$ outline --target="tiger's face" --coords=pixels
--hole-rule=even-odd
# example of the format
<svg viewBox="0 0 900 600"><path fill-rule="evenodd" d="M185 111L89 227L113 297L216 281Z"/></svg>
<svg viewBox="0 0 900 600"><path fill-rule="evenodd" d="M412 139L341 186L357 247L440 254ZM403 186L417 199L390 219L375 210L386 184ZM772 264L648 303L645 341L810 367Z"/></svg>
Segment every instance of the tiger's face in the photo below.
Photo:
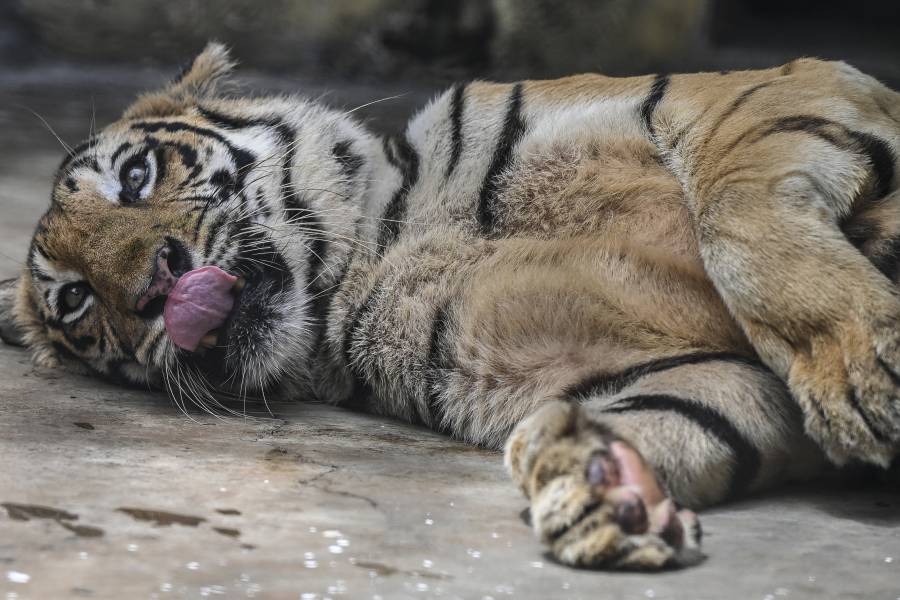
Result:
<svg viewBox="0 0 900 600"><path fill-rule="evenodd" d="M0 315L6 338L17 337L31 348L38 363L50 365L63 361L123 381L168 386L173 394L203 395L212 389L242 393L267 389L280 381L302 379L301 367L313 349L315 335L313 301L321 285L328 218L347 223L359 189L346 179L344 156L334 156L335 143L346 149L364 146L372 141L358 126L324 107L294 99L240 100L217 98L211 84L232 66L223 47L211 43L181 78L164 90L141 97L122 118L76 148L61 165L52 191L51 206L40 220L29 249L26 269L17 281L4 284ZM194 350L176 346L162 313L176 281L185 274L209 265L217 267L235 282L226 292L228 309ZM203 298L193 298L197 312L206 310Z"/></svg>

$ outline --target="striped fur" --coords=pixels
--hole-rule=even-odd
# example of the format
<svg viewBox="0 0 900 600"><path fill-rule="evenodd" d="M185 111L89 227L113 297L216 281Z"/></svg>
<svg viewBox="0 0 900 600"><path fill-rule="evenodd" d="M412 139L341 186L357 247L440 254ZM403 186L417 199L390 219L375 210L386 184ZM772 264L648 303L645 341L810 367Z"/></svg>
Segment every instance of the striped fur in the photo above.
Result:
<svg viewBox="0 0 900 600"><path fill-rule="evenodd" d="M76 149L60 169L51 206L40 222L20 284L0 286L7 307L15 300L17 329L40 361L75 360L100 373L132 381L159 380L207 405L216 399L212 392L185 391L177 373L192 373L204 390L232 393L308 395L405 419L480 445L505 448L510 472L532 502L533 527L560 560L575 565L651 568L684 563L700 541L695 517L673 510L665 525L636 534L624 524L615 499L585 482L623 444L636 449L668 495L684 505L703 506L821 472L826 458L888 464L900 445L900 303L895 287L900 229L900 96L845 64L805 60L771 70L619 79L594 75L507 84L476 82L456 85L425 107L396 139L380 140L343 114L295 97L235 99L215 95L213 81L231 65L222 48L212 45L178 82L138 100L121 120ZM182 248L187 265L214 264L259 280L250 301L255 316L235 319L225 347L202 360L175 349L164 334L159 314L136 314L133 305L148 279L151 260L163 242ZM134 195L121 188L118 168L136 156L150 164L151 187ZM84 281L96 300L68 318L57 309L61 286Z"/></svg>

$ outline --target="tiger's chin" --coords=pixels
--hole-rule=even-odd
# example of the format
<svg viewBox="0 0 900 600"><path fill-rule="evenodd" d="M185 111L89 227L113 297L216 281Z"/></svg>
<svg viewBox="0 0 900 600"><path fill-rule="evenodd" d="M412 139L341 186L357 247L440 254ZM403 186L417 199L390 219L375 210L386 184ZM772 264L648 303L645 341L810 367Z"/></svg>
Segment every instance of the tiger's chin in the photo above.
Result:
<svg viewBox="0 0 900 600"><path fill-rule="evenodd" d="M205 343L196 352L178 351L178 360L204 380L203 384L213 392L242 398L254 396L263 397L288 383L301 384L306 378L306 366L313 349L315 330L310 299L304 290L299 290L282 278L275 278L257 273L246 278L246 284L237 296L232 310L224 324L205 338Z"/></svg>

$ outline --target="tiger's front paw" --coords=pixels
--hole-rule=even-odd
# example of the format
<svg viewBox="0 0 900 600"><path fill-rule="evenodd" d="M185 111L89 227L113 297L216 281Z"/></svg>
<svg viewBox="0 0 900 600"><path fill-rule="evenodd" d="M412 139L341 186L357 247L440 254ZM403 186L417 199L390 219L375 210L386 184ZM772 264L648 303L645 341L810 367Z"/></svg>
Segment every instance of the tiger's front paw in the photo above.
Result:
<svg viewBox="0 0 900 600"><path fill-rule="evenodd" d="M842 464L853 458L887 467L900 448L900 318L878 323L853 321L835 327L834 332L809 340L808 350L796 356L788 375L789 387L804 409L806 429L835 463Z"/></svg>
<svg viewBox="0 0 900 600"><path fill-rule="evenodd" d="M531 521L536 534L560 562L575 567L652 570L691 565L703 560L700 548L701 529L696 515L688 510L677 510L674 502L665 496L653 472L637 451L602 425L589 419L577 405L553 401L516 427L506 444L505 457L507 468L530 500Z"/></svg>

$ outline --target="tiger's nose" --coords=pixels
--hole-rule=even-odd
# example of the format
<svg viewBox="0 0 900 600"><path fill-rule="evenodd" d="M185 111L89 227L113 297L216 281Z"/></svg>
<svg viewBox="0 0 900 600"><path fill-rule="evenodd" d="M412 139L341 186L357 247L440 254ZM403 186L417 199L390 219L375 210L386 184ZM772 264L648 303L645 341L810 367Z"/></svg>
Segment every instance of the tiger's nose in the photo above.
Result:
<svg viewBox="0 0 900 600"><path fill-rule="evenodd" d="M152 301L158 298L165 298L174 287L178 279L187 269L185 269L186 257L179 244L168 239L166 244L160 248L157 253L152 277L148 287L138 300L135 307L138 313L148 312ZM157 316L162 310L155 310L150 314L141 315L149 318Z"/></svg>

